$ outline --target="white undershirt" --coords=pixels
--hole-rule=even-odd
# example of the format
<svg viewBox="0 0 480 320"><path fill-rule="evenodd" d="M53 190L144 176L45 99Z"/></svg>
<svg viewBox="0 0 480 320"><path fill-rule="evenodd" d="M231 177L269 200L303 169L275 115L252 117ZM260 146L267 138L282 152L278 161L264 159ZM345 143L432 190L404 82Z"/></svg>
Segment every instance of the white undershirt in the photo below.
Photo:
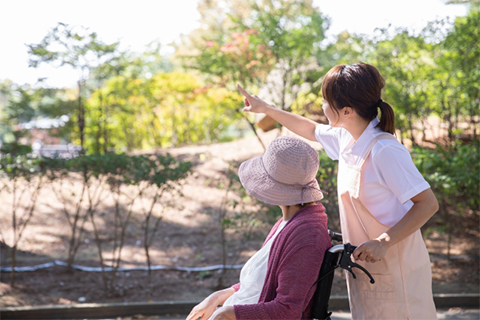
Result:
<svg viewBox="0 0 480 320"><path fill-rule="evenodd" d="M275 233L262 248L253 255L246 263L243 267L240 274L240 282L241 284L240 289L227 299L223 305L223 306L227 306L251 304L257 304L265 281L267 271L269 254L273 241L283 228L288 221L282 221L278 227Z"/></svg>

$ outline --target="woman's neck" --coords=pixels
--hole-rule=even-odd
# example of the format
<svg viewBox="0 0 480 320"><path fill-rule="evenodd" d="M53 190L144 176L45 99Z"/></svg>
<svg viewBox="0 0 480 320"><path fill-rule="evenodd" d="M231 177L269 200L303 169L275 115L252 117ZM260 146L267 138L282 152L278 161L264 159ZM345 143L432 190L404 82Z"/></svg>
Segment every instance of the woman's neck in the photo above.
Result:
<svg viewBox="0 0 480 320"><path fill-rule="evenodd" d="M351 135L356 142L363 133L368 126L370 122L363 119L357 116L357 117L353 118L348 122L344 125L344 129L346 129Z"/></svg>
<svg viewBox="0 0 480 320"><path fill-rule="evenodd" d="M290 219L295 213L301 209L303 208L297 205L286 206L280 205L280 207L282 210L283 216L283 220L286 221ZM304 207L308 206L315 205L315 203L309 203Z"/></svg>

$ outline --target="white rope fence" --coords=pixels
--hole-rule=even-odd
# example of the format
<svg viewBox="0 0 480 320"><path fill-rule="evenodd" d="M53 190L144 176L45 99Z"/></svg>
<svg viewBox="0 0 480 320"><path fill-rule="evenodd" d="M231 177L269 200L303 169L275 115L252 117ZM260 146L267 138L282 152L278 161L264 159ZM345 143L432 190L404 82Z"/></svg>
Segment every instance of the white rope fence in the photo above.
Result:
<svg viewBox="0 0 480 320"><path fill-rule="evenodd" d="M178 271L195 272L210 271L224 269L241 269L244 265L216 265L201 267L182 267L159 265L150 266L150 270L171 270ZM62 261L56 260L53 262L46 263L33 266L15 267L14 270L16 272L31 272L56 266L62 266L67 268L68 264ZM92 267L77 265L71 265L72 269L88 272L102 272L102 267ZM120 272L141 271L148 271L149 269L146 265L141 267L133 267L127 268L121 267L116 270ZM12 272L12 267L0 267L0 272ZM110 272L114 271L114 268L110 267L104 267L103 270L105 272Z"/></svg>

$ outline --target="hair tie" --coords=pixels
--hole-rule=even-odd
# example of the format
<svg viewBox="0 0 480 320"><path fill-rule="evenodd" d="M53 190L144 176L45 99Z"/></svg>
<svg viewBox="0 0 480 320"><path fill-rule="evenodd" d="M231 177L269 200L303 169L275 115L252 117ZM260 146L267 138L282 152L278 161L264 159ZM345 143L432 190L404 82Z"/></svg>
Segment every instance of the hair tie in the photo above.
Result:
<svg viewBox="0 0 480 320"><path fill-rule="evenodd" d="M376 104L375 106L378 108L380 107L383 102L383 100L381 99L379 99Z"/></svg>

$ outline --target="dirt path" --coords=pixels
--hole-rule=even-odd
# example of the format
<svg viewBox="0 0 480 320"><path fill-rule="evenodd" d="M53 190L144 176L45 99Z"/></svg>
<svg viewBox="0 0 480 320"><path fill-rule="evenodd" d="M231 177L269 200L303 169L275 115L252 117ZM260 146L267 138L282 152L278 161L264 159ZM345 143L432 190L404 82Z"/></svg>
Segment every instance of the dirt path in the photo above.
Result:
<svg viewBox="0 0 480 320"><path fill-rule="evenodd" d="M225 192L223 188L225 173L231 161L238 162L263 153L263 149L254 136L234 142L169 149L169 153L181 159L192 161L194 165L193 172L186 181L183 188L183 197L172 199L173 206L165 209L159 233L152 248L151 256L154 264L159 265L192 267L213 265L221 263L221 246L219 222L214 217L222 205ZM218 286L221 275L220 271L197 272L167 271L154 271L150 277L146 271L119 272L114 294L104 294L100 273L76 271L69 272L63 267L55 267L34 272L17 273L17 288L9 288L9 273L2 272L0 286L0 307L11 306L55 304L74 304L84 302L184 301L199 300L210 293ZM41 201L23 240L19 243L18 266L33 265L57 260L65 261L69 235L68 225L62 213L62 209L47 187L41 194ZM434 286L435 293L479 292L479 259L462 258L453 260L439 259L432 262ZM249 239L243 238L241 233L227 232L229 253L226 260L230 264L243 264L260 246L270 226L264 225L257 227ZM478 214L472 213L461 218L459 222L465 225L469 232L454 239L452 254L457 255L478 255L479 249ZM143 246L141 230L133 227L129 230L124 250L122 267L144 266L146 262ZM81 247L76 260L77 265L98 266L98 256L91 231ZM444 234L432 232L427 236L426 243L434 258L446 253ZM10 235L7 226L11 223L8 211L9 200L4 192L0 196L0 225L7 240ZM333 294L345 294L346 289L342 273L338 272L333 289ZM238 281L239 270L230 270L223 276L221 285L230 285ZM1 266L9 266L8 251L2 244L1 249ZM272 131L261 136L266 145L277 136L277 132ZM105 218L102 225L104 232L111 233L109 221ZM110 203L106 200L103 211L108 212ZM142 218L138 212L134 219L139 224ZM320 145L313 143L315 148L320 149Z"/></svg>

